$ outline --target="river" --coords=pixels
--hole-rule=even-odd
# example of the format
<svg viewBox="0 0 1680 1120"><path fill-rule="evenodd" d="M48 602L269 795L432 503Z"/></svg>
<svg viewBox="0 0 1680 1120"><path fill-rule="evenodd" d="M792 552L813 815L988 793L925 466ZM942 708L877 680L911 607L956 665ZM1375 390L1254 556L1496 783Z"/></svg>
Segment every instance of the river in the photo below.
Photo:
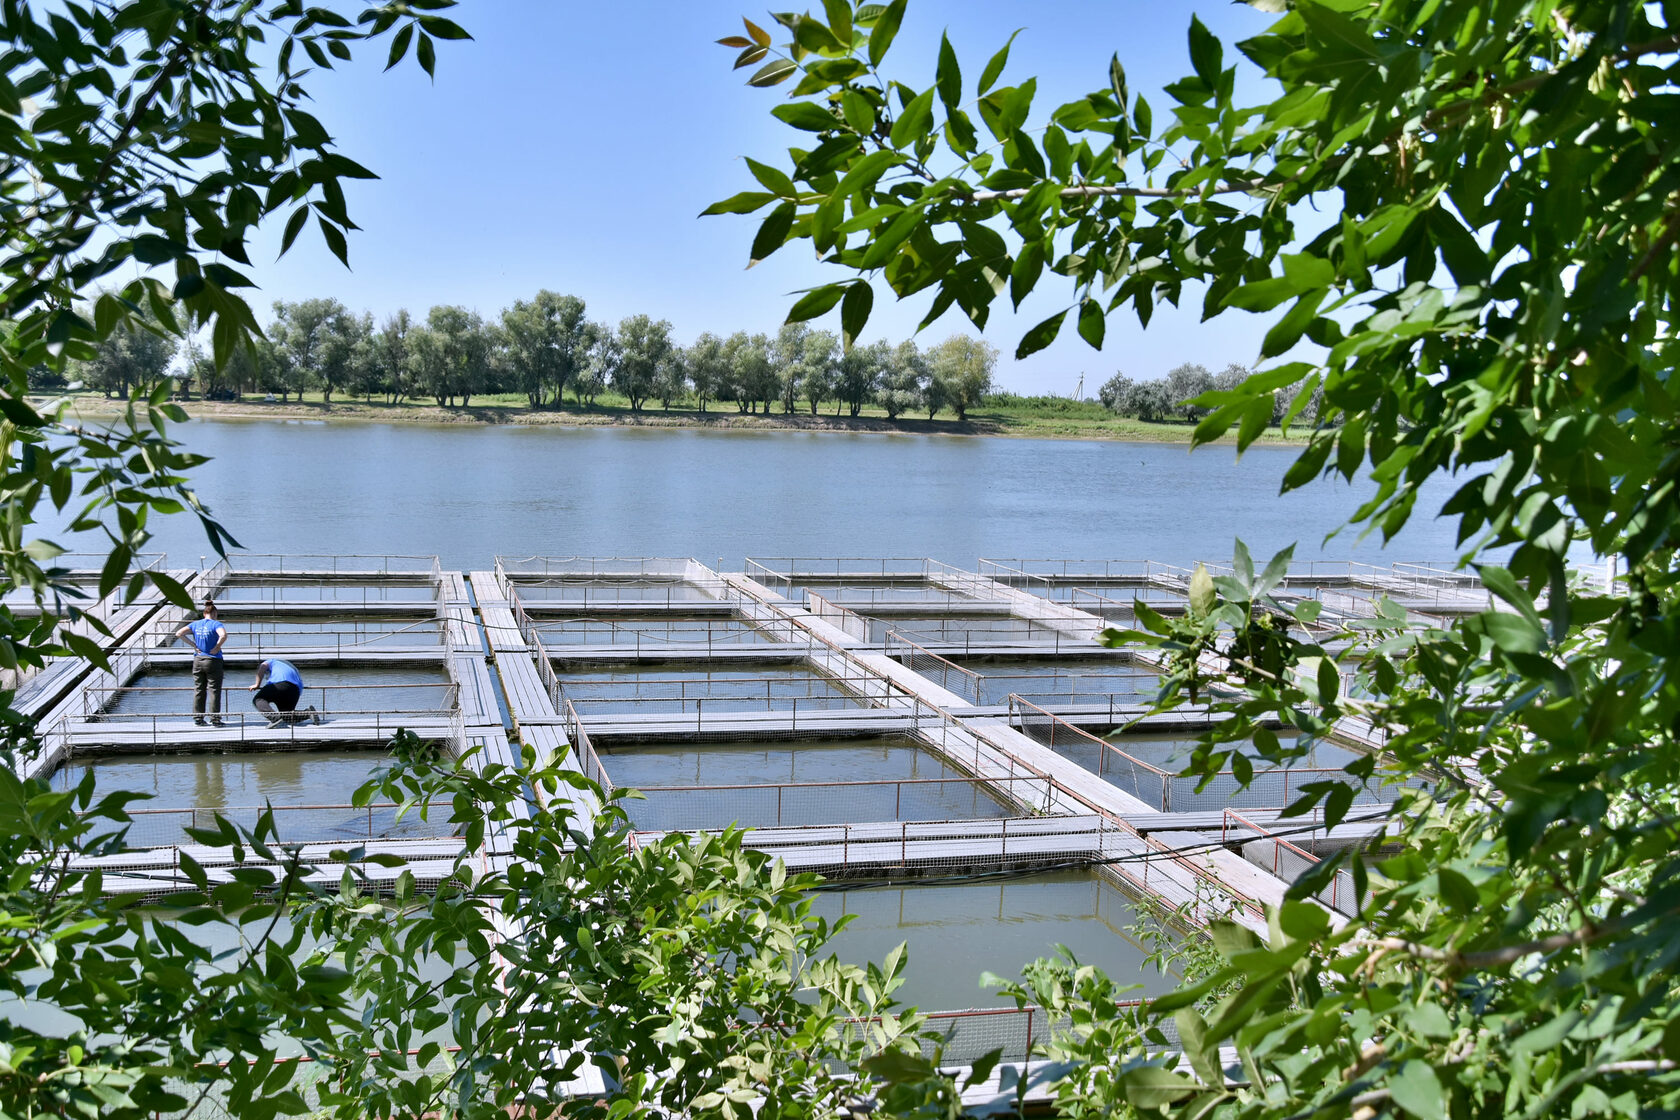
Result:
<svg viewBox="0 0 1680 1120"><path fill-rule="evenodd" d="M1294 541L1298 559L1447 560L1455 555L1453 526L1432 516L1453 490L1447 479L1429 488L1412 522L1389 549L1348 529L1325 542L1372 488L1329 479L1281 497L1278 484L1298 449L1255 446L1239 459L1232 448L1139 443L785 431L737 432L674 429L449 426L267 420L190 422L174 430L190 449L213 457L192 479L198 494L247 549L257 552L437 554L447 568L488 568L496 555L686 556L738 570L745 556L925 556L971 568L979 557L1192 561L1228 559L1239 535L1259 559ZM208 548L195 520L159 518L155 543L178 566L193 566Z"/></svg>

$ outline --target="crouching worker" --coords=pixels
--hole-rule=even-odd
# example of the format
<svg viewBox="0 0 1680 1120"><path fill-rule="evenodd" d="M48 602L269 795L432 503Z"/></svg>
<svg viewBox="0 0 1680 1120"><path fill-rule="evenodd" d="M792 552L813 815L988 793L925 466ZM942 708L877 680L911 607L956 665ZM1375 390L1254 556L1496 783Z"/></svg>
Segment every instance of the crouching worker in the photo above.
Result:
<svg viewBox="0 0 1680 1120"><path fill-rule="evenodd" d="M301 712L295 710L302 695L303 683L297 667L282 658L265 659L259 664L255 682L247 689L255 692L254 706L266 715L270 729L310 721L321 724L322 720L313 705Z"/></svg>

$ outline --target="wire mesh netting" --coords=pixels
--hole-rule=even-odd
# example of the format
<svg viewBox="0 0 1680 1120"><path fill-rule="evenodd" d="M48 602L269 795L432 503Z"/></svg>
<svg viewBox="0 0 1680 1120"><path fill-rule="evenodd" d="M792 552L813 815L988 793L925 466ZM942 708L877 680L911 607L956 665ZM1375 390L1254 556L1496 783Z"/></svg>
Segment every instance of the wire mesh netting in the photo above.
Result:
<svg viewBox="0 0 1680 1120"><path fill-rule="evenodd" d="M1198 776L1184 776L1140 758L1073 725L1041 707L1016 697L1011 700L1010 726L1162 813L1231 808L1283 808L1299 797L1305 785L1329 781L1355 786L1358 799L1368 802L1392 801L1399 793L1395 787L1367 785L1340 767L1295 767L1257 768L1248 782L1241 781L1232 770L1221 771L1208 780Z"/></svg>
<svg viewBox="0 0 1680 1120"><path fill-rule="evenodd" d="M631 619L575 618L555 620L533 618L531 625L543 643L552 648L571 646L618 646L626 654L677 652L702 653L717 649L775 645L806 640L803 633L796 634L791 626L779 630L758 625L742 619L670 618Z"/></svg>
<svg viewBox="0 0 1680 1120"><path fill-rule="evenodd" d="M282 581L260 578L242 577L225 580L215 592L215 601L224 607L243 607L259 605L330 603L348 605L425 604L437 601L439 586L430 582L329 580L294 579Z"/></svg>
<svg viewBox="0 0 1680 1120"><path fill-rule="evenodd" d="M760 711L845 709L868 704L863 692L878 683L864 678L837 678L805 668L755 667L738 669L675 668L668 667L558 674L560 693L571 701L583 719L614 713L682 713Z"/></svg>

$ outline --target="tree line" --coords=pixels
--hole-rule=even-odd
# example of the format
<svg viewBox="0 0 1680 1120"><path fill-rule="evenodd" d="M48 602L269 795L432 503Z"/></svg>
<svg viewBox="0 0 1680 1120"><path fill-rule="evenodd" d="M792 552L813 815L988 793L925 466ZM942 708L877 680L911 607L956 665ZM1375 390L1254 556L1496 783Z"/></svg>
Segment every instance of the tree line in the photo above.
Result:
<svg viewBox="0 0 1680 1120"><path fill-rule="evenodd" d="M195 338L180 343L143 324L115 332L74 373L87 387L113 396L154 381L177 362L184 389L210 399L233 399L245 393L269 393L284 401L308 391L394 403L428 398L441 407L469 405L474 396L522 393L532 409L563 407L568 394L578 406L590 406L610 388L638 412L655 400L664 407L692 403L703 413L713 403L733 404L740 413L817 411L825 403L854 417L868 404L880 405L890 417L951 409L961 420L991 392L998 351L987 342L958 334L924 350L914 340L843 348L835 333L789 322L776 333L701 334L685 347L673 339L671 323L638 313L614 325L589 319L583 299L544 290L488 318L459 305L434 306L421 321L402 309L379 322L329 297L276 303L264 336L219 368Z"/></svg>
<svg viewBox="0 0 1680 1120"><path fill-rule="evenodd" d="M1098 400L1103 406L1121 416L1132 416L1148 422L1183 421L1196 422L1208 416L1215 410L1208 405L1193 403L1207 394L1215 392L1235 393L1254 374L1254 370L1239 363L1230 363L1217 374L1198 364L1185 363L1171 369L1162 379L1134 380L1118 371L1098 389ZM1309 394L1297 418L1309 426L1316 422L1323 396L1322 388L1315 387ZM1271 424L1280 424L1292 403L1291 395L1279 394L1273 402Z"/></svg>

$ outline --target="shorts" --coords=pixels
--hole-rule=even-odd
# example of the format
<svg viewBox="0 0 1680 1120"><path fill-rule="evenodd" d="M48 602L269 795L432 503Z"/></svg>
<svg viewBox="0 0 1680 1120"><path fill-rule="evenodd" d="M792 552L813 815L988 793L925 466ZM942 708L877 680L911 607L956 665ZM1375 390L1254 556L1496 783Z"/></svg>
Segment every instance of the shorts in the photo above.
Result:
<svg viewBox="0 0 1680 1120"><path fill-rule="evenodd" d="M269 701L280 710L286 712L294 711L301 697L301 690L298 685L288 682L269 682L261 687L256 693L254 699Z"/></svg>

